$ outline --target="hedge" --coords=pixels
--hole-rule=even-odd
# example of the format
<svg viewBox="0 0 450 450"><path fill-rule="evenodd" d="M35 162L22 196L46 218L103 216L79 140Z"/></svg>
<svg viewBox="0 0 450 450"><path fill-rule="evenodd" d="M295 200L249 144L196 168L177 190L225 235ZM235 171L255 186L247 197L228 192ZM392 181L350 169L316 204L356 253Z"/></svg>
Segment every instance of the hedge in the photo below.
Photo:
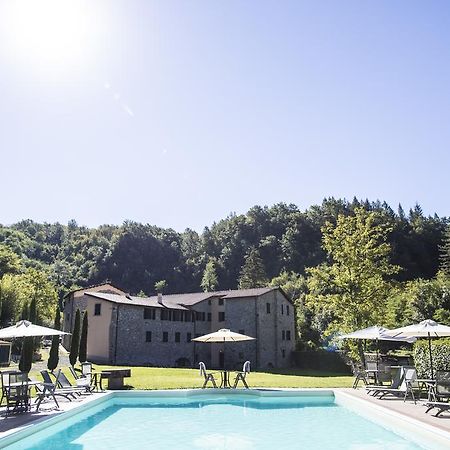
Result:
<svg viewBox="0 0 450 450"><path fill-rule="evenodd" d="M295 367L303 369L343 373L351 373L351 370L339 352L333 352L321 350L316 351L297 351L293 352L292 357L293 363Z"/></svg>
<svg viewBox="0 0 450 450"><path fill-rule="evenodd" d="M431 378L431 372L428 339L420 339L414 343L413 352L414 361L417 372L419 378ZM435 373L438 370L450 370L450 339L446 338L447 339L432 339L432 345L433 367Z"/></svg>

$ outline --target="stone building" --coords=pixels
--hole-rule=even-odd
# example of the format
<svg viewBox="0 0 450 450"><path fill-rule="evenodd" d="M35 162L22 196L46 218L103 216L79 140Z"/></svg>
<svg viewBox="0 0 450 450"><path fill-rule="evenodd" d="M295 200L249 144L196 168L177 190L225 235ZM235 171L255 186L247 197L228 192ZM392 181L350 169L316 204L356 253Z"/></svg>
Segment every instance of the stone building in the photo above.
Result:
<svg viewBox="0 0 450 450"><path fill-rule="evenodd" d="M202 360L211 368L237 368L246 360L250 360L254 368L289 367L290 357L295 345L294 311L292 302L281 289L272 287L240 290L152 296L144 298L132 296L108 283L72 292L65 297L63 329L68 332L72 331L76 310L88 312L88 359L93 362L123 365L178 366L192 367ZM257 338L253 341L221 344L194 343L192 338L215 331L222 327ZM70 345L70 335L63 340L67 349Z"/></svg>

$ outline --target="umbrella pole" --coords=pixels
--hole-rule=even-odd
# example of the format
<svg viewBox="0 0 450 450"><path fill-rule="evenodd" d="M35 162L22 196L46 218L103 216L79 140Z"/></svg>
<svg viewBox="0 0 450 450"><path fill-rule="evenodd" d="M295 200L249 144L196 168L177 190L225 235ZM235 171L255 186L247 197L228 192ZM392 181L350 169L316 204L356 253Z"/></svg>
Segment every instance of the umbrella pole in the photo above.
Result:
<svg viewBox="0 0 450 450"><path fill-rule="evenodd" d="M431 339L430 333L428 333L429 352L430 359L431 377L433 379L434 379L433 362L432 354Z"/></svg>

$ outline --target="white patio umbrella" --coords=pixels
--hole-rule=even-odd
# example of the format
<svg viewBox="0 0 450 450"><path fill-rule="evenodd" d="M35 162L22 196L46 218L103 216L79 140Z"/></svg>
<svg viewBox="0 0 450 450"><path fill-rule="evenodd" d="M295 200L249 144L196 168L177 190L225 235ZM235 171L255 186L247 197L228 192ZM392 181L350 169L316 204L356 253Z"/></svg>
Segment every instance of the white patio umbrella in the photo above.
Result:
<svg viewBox="0 0 450 450"><path fill-rule="evenodd" d="M50 328L39 326L25 320L21 320L14 325L6 328L0 329L0 339L15 338L29 337L40 336L45 336L62 335L71 334L62 331Z"/></svg>
<svg viewBox="0 0 450 450"><path fill-rule="evenodd" d="M395 329L390 331L390 334L397 337L428 337L430 363L431 373L431 378L435 379L434 378L433 361L432 357L431 340L432 337L443 337L450 336L450 327L445 325L440 324L430 319L428 319L416 324L411 325L404 327Z"/></svg>
<svg viewBox="0 0 450 450"><path fill-rule="evenodd" d="M228 329L219 329L218 331L211 333L192 339L192 341L201 342L219 343L232 342L237 342L244 341L255 340L255 338L249 336L234 332Z"/></svg>
<svg viewBox="0 0 450 450"><path fill-rule="evenodd" d="M392 331L380 326L374 326L355 331L351 333L339 336L339 339L349 339L372 340L376 340L377 356L377 365L378 363L378 351L379 353L378 342L379 340L388 341L403 342L412 343L417 339L414 337L397 337L393 335Z"/></svg>

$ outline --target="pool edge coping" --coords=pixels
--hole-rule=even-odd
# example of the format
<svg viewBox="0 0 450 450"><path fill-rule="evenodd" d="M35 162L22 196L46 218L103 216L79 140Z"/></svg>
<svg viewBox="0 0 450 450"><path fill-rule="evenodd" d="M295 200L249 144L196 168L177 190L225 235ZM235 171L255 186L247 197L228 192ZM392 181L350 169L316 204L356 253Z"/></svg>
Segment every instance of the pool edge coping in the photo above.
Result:
<svg viewBox="0 0 450 450"><path fill-rule="evenodd" d="M95 398L88 398L82 403L66 411L62 411L50 417L39 418L19 428L8 430L5 435L0 438L0 448L7 447L48 427L55 425L80 413L87 409L100 405L115 397L169 397L174 395L182 397L194 396L216 393L231 395L243 394L258 397L286 396L294 393L309 396L333 396L337 404L345 407L354 404L364 407L363 415L357 408L355 412L387 428L392 429L385 415L389 416L406 429L414 428L417 432L418 427L426 435L431 435L435 440L450 442L450 432L399 412L390 409L386 406L374 404L367 400L353 395L338 388L259 388L230 390L216 389L175 389L151 390L108 391ZM370 417L374 412L378 415L374 418ZM371 413L365 414L369 409Z"/></svg>

